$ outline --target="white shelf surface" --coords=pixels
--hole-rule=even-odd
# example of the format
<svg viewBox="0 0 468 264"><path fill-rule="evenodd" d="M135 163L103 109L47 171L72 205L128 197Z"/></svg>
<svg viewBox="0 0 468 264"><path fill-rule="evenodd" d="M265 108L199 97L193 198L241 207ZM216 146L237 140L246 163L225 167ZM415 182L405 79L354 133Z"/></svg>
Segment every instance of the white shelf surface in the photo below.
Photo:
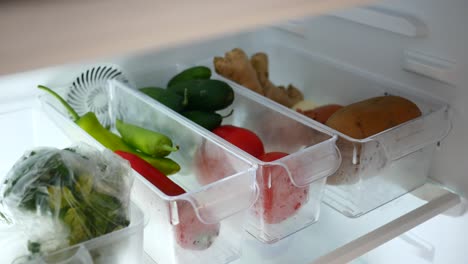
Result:
<svg viewBox="0 0 468 264"><path fill-rule="evenodd" d="M323 204L320 220L316 223L274 244L263 244L246 233L246 239L243 243L242 257L231 264L254 264L258 263L267 264L293 263L298 264L335 264L348 263L358 258L362 255L424 222L459 204L461 201L459 196L433 183L429 183L358 218L349 218ZM157 264L147 255L144 259L144 264Z"/></svg>
<svg viewBox="0 0 468 264"><path fill-rule="evenodd" d="M288 263L306 264L313 263L324 263L329 264L349 262L435 216L460 203L460 197L455 194L432 183L428 183L423 186L358 218L348 218L324 204L319 221L305 229L273 245L262 244L251 237L243 244L243 256L235 264L263 263L267 264Z"/></svg>

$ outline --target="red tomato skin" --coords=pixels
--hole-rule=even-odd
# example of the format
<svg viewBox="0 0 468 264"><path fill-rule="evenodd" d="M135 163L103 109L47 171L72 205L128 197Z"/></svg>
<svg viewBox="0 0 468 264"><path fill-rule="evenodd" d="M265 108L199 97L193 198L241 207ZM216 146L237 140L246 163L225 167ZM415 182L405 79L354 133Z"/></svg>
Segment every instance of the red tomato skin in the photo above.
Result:
<svg viewBox="0 0 468 264"><path fill-rule="evenodd" d="M192 206L189 202L185 201L179 201L178 206L179 214L178 212L179 219L179 223L175 227L175 239L178 245L184 249L199 250L203 250L208 248L215 242L215 238L219 236L220 228L220 223L210 224L205 224L200 221L197 216Z"/></svg>
<svg viewBox="0 0 468 264"><path fill-rule="evenodd" d="M265 152L263 143L259 137L253 132L247 129L231 125L223 125L214 129L212 132L234 145L253 156L257 158L264 154Z"/></svg>
<svg viewBox="0 0 468 264"><path fill-rule="evenodd" d="M217 181L225 177L235 174L236 170L231 166L233 165L229 162L229 158L223 149L218 146L211 143L212 142L204 141L197 149L194 155L194 171L198 181L204 185Z"/></svg>
<svg viewBox="0 0 468 264"><path fill-rule="evenodd" d="M264 222L268 224L277 224L282 222L291 217L307 202L309 190L308 187L297 187L293 185L286 170L280 166L270 167L267 166L261 169L261 177L257 176L260 194L258 199L254 206L256 217L261 217ZM258 158L265 162L271 162L289 155L287 153L279 152L268 152Z"/></svg>

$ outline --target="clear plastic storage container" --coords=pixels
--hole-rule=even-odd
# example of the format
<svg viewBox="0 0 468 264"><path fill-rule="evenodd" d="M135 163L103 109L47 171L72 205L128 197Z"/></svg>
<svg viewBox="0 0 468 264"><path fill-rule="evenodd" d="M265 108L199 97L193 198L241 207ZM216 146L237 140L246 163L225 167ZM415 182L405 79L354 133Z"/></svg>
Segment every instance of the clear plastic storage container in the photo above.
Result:
<svg viewBox="0 0 468 264"><path fill-rule="evenodd" d="M422 111L423 116L364 139L353 139L310 119L305 122L314 127L321 127L340 137L336 145L345 145L347 149L340 149L343 159L341 166L334 175L330 175L324 196L324 202L349 217L357 217L384 204L420 186L426 182L432 155L437 143L447 134L450 128L450 121L448 117L448 106L439 100L418 92L414 88L400 85L398 81L388 80L315 53L309 49L314 39L309 39L283 28L265 28L244 33L229 35L207 41L199 42L144 55L148 60L137 57L135 61L149 63L143 67L132 68L134 58L122 58L121 64L126 65L139 87L156 84L165 85L170 77L168 69L160 70L165 65L176 64L179 71L195 65L205 65L213 68L213 57L222 55L235 48L241 48L250 56L258 52L265 52L269 59L269 79L276 85L287 85L291 83L303 91L305 98L317 105L336 104L345 105L372 97L388 94L400 95L414 101ZM283 106L274 103L273 108L284 110ZM286 110L288 115L298 116L293 110Z"/></svg>
<svg viewBox="0 0 468 264"><path fill-rule="evenodd" d="M437 99L416 91L410 87L402 87L397 83L336 64L330 61L312 54L300 49L296 49L273 42L258 48L247 45L249 51L265 51L269 56L271 66L270 75L274 83L287 83L292 81L299 87L307 87L304 91L304 97L318 105L337 104L346 105L373 97L387 95L398 95L410 100L418 106L422 113L420 117L386 130L382 132L363 139L354 139L309 119L310 124L322 127L339 136L337 143L342 159L340 168L328 178L323 201L342 213L350 217L357 217L378 207L422 185L426 182L433 152L438 141L442 140L447 134L451 127L448 115L448 105ZM288 61L287 68L279 62Z"/></svg>
<svg viewBox="0 0 468 264"><path fill-rule="evenodd" d="M228 83L234 89L234 102L226 108L217 112L227 117L223 119L222 124L245 128L255 133L262 141L266 152L282 152L290 154L274 161L265 162L239 149L227 141L223 140L224 145L248 155L249 159L258 166L257 177L257 183L259 187L259 197L250 211L246 229L253 236L266 243L273 243L294 233L316 222L319 218L321 201L326 177L335 172L340 162L340 157L335 145L337 137L324 130L308 124L306 118L289 114L288 109L282 108L261 96L217 75L213 72L212 79L220 79ZM150 86L166 87L168 80L179 72L189 67L188 65L175 65L171 67L166 66L147 72L153 79L145 85ZM192 122L192 127L197 127L215 139L223 139ZM210 176L202 180L211 181Z"/></svg>
<svg viewBox="0 0 468 264"><path fill-rule="evenodd" d="M44 146L62 148L72 145L75 141L69 139L63 132L48 116L43 110L37 100L24 100L9 104L2 104L0 111L0 123L2 127L0 134L0 140L3 150L0 154L0 181L2 181L15 162L28 150L37 147ZM142 211L133 203L130 209L130 225L124 228L53 253L33 262L48 263L53 259L52 263L78 263L82 264L101 263L141 263L143 259L143 237L144 217ZM13 227L0 220L0 233L4 235L0 241L2 245L1 253L2 262L9 263L13 261L18 261L21 256L28 254L25 237Z"/></svg>
<svg viewBox="0 0 468 264"><path fill-rule="evenodd" d="M243 228L247 212L258 196L255 180L256 167L239 153L224 146L220 141L207 136L205 131L194 130L192 123L177 115L171 110L140 93L115 81L98 95L109 99L108 108L103 110L109 113L111 127L113 127L117 118L125 122L163 133L171 138L175 145L179 145L179 150L167 156L177 162L182 169L169 177L187 192L176 196L168 196L136 172L131 200L144 210L147 221L144 231L144 250L156 263L227 263L236 259L240 256L241 243L244 235ZM53 98L47 95L41 97L48 114L70 137L95 145L102 146L98 142L69 119L63 107ZM217 171L219 180L208 183L198 180L210 171L199 164L201 148L208 148L222 159L224 169Z"/></svg>

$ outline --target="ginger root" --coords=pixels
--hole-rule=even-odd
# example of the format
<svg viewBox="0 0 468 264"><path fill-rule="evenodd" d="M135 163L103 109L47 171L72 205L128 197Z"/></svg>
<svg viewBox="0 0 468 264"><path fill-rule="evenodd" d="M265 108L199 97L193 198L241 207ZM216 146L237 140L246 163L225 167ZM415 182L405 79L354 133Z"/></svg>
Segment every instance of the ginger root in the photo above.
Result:
<svg viewBox="0 0 468 264"><path fill-rule="evenodd" d="M251 57L250 62L256 72L257 77L262 87L264 87L269 84L268 83L272 84L269 80L268 58L266 54L261 52L255 54Z"/></svg>
<svg viewBox="0 0 468 264"><path fill-rule="evenodd" d="M302 92L291 84L286 87L274 85L269 79L268 56L264 53L260 52L253 55L249 61L248 57L243 50L236 48L231 51L226 53L224 58L218 57L214 57L214 65L217 73L246 87L262 95L287 107L292 107L299 101L303 100L303 96Z"/></svg>
<svg viewBox="0 0 468 264"><path fill-rule="evenodd" d="M214 57L214 63L215 71L219 74L254 91L262 95L263 95L263 89L258 79L257 80L257 75L247 56L243 50L237 48L225 53L225 57Z"/></svg>

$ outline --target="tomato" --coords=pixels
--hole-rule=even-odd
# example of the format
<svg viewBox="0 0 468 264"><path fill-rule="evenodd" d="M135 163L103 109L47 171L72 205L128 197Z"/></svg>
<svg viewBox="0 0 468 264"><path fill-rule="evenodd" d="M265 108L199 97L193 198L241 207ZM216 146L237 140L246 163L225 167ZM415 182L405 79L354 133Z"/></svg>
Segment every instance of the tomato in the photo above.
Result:
<svg viewBox="0 0 468 264"><path fill-rule="evenodd" d="M277 160L284 157L288 155L287 153L281 152L268 152L259 157L260 160L264 162L269 162Z"/></svg>
<svg viewBox="0 0 468 264"><path fill-rule="evenodd" d="M253 156L257 158L264 154L264 146L260 138L253 132L247 129L230 125L223 125L214 129L212 132Z"/></svg>
<svg viewBox="0 0 468 264"><path fill-rule="evenodd" d="M291 217L307 202L309 189L306 187L296 187L291 181L287 172L283 167L274 165L262 167L261 174L258 178L258 182L260 194L258 199L254 206L256 215L262 218L265 223L270 224L277 224ZM271 162L289 155L287 153L279 152L268 152L258 158L265 162Z"/></svg>
<svg viewBox="0 0 468 264"><path fill-rule="evenodd" d="M238 160L232 153L229 153L219 146L208 141L204 141L198 148L195 153L194 162L195 164L194 168L198 181L203 184L207 184L235 174L239 165L237 164ZM253 156L258 157L264 154L264 145L258 136L250 130L230 125L223 125L214 129L212 132Z"/></svg>
<svg viewBox="0 0 468 264"><path fill-rule="evenodd" d="M236 171L231 163L228 155L223 148L220 148L219 146L208 141L203 141L201 145L197 149L194 156L194 169L197 179L200 183L205 185L216 181L228 176L232 175L236 173Z"/></svg>
<svg viewBox="0 0 468 264"><path fill-rule="evenodd" d="M192 206L189 202L185 201L178 201L178 211L179 223L175 227L175 238L179 246L186 249L199 250L203 250L209 248L214 242L220 231L220 223L210 224L205 224L200 221L197 216Z"/></svg>

